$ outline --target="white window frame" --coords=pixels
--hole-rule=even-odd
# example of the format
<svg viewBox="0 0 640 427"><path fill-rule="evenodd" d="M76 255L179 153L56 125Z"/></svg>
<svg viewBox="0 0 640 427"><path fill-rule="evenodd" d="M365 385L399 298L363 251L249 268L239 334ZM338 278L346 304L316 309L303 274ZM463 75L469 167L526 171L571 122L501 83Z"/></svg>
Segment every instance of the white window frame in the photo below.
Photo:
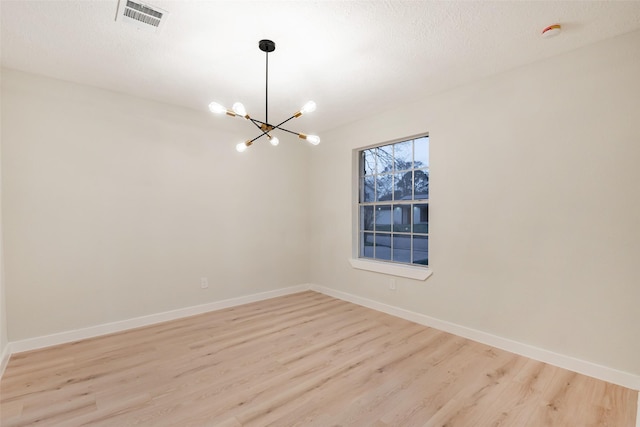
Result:
<svg viewBox="0 0 640 427"><path fill-rule="evenodd" d="M374 272L417 280L425 280L432 275L433 272L429 266L421 266L413 264L408 264L391 261L386 261L368 258L360 258L359 248L360 220L360 153L365 150L376 147L380 147L429 136L428 132L382 143L359 147L353 150L352 155L352 247L352 257L348 260L351 266L356 269Z"/></svg>

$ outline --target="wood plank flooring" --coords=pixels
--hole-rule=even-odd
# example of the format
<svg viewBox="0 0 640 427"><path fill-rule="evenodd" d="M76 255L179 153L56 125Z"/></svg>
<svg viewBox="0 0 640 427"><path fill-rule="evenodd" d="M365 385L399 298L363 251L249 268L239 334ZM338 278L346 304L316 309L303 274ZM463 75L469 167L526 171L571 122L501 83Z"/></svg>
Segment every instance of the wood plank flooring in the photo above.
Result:
<svg viewBox="0 0 640 427"><path fill-rule="evenodd" d="M0 425L5 426L232 426L393 426L456 427L509 426L634 427L638 392L516 355L310 291L74 343L13 355L0 384Z"/></svg>

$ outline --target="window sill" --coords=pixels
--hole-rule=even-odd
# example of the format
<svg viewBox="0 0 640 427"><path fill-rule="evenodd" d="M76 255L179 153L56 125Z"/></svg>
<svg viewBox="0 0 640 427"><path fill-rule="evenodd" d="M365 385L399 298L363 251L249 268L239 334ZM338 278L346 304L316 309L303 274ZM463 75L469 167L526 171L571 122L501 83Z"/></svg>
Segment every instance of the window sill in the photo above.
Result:
<svg viewBox="0 0 640 427"><path fill-rule="evenodd" d="M349 258L349 262L353 268L396 276L418 280L425 280L432 275L433 271L427 268L381 262L366 260L355 258Z"/></svg>

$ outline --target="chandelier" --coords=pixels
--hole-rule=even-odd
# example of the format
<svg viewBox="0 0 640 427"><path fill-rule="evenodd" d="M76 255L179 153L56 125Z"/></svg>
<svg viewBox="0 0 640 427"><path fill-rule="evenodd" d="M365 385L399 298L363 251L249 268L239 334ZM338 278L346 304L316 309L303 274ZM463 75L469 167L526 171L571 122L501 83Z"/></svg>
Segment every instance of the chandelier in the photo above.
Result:
<svg viewBox="0 0 640 427"><path fill-rule="evenodd" d="M307 102L300 110L287 119L275 125L269 123L268 112L268 53L275 51L275 43L270 40L259 40L259 46L260 50L266 53L265 89L265 122L255 119L247 114L245 107L239 102L234 103L231 110L216 102L209 103L209 107L210 111L217 114L226 114L232 117L240 117L249 121L258 128L262 132L256 137L236 145L237 151L242 152L252 145L258 139L266 135L272 145L277 147L279 140L276 136L272 136L272 131L278 129L296 135L314 145L319 144L320 138L316 135L309 135L292 131L281 127L287 122L304 114L315 111L316 107L315 102L311 101Z"/></svg>

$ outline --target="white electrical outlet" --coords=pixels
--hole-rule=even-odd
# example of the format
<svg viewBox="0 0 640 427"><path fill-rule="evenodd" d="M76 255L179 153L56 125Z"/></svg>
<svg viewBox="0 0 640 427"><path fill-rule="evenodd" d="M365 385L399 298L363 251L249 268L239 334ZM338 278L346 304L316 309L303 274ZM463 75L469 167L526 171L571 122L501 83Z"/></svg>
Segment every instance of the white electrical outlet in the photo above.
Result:
<svg viewBox="0 0 640 427"><path fill-rule="evenodd" d="M200 281L200 285L201 289L205 289L209 287L208 278L206 277L201 277Z"/></svg>
<svg viewBox="0 0 640 427"><path fill-rule="evenodd" d="M397 290L396 281L395 279L390 279L389 284L389 289L394 291Z"/></svg>

